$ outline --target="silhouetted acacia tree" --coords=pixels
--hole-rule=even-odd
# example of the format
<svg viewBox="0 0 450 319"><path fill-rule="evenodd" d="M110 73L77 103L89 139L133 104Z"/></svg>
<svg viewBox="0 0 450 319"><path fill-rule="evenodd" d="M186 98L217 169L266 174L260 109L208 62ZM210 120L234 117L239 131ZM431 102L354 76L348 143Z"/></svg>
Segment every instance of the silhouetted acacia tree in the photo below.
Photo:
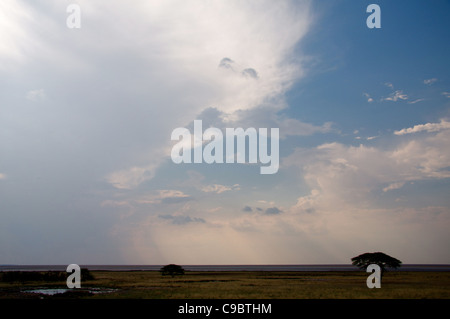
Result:
<svg viewBox="0 0 450 319"><path fill-rule="evenodd" d="M171 265L167 265L161 268L160 271L163 276L165 275L169 275L173 277L176 275L184 275L184 270L181 266L173 264L169 264Z"/></svg>
<svg viewBox="0 0 450 319"><path fill-rule="evenodd" d="M395 258L381 252L375 252L373 253L365 253L352 258L351 257L352 264L362 269L366 270L369 265L374 264L378 265L381 270L381 278L386 270L387 272L387 268L393 268L395 269L401 266L402 262Z"/></svg>

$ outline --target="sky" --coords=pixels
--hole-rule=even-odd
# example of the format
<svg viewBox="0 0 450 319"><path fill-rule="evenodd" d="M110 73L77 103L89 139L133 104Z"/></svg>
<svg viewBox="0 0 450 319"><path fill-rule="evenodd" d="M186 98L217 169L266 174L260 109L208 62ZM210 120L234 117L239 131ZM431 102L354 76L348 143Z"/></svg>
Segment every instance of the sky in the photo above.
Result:
<svg viewBox="0 0 450 319"><path fill-rule="evenodd" d="M450 2L442 0L428 1L300 1L196 1L154 0L129 3L124 1L26 1L6 0L0 2L0 264L350 264L350 258L365 252L382 251L406 263L450 263L450 61ZM185 128L193 133L194 120L202 120L203 129L279 128L279 170L274 174L260 174L261 163L174 163L170 151L180 141L170 139L175 128ZM379 4L381 28L369 28L367 6L373 3Z"/></svg>

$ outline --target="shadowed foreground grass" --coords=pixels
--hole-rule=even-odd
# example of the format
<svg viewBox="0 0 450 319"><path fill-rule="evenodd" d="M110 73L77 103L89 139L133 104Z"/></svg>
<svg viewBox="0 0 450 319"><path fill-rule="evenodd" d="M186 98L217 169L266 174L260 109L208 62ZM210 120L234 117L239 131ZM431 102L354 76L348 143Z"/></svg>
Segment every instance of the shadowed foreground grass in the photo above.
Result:
<svg viewBox="0 0 450 319"><path fill-rule="evenodd" d="M188 272L183 276L172 277L164 276L155 271L92 271L95 280L82 281L82 288L92 287L115 288L115 292L102 294L78 296L85 298L129 298L170 299L304 299L312 298L317 299L323 298L328 299L372 299L376 298L389 299L450 299L450 272L387 272L383 278L380 289L369 289L366 285L366 280L369 274L364 272L233 272ZM24 294L23 290L35 287L58 287L65 288L65 282L52 283L44 286L42 282L27 282L25 283L0 283L0 298L22 298L45 297L34 294ZM66 295L69 299L75 296Z"/></svg>

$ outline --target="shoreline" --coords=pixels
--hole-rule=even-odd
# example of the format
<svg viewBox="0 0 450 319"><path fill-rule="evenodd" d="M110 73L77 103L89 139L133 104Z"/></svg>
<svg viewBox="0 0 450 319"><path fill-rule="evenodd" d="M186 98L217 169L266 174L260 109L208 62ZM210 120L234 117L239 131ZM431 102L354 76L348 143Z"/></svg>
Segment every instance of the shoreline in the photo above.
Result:
<svg viewBox="0 0 450 319"><path fill-rule="evenodd" d="M186 265L180 264L185 271L199 272L218 271L222 271L226 272L231 271L268 271L275 272L284 271L307 272L352 271L361 271L358 267L347 264L314 264L310 265L292 264L285 265L281 264L277 265L192 265ZM158 271L165 265L86 265L80 264L80 268L86 268L91 271ZM0 272L9 271L65 271L68 265L0 265ZM404 264L399 268L391 271L450 271L450 264Z"/></svg>

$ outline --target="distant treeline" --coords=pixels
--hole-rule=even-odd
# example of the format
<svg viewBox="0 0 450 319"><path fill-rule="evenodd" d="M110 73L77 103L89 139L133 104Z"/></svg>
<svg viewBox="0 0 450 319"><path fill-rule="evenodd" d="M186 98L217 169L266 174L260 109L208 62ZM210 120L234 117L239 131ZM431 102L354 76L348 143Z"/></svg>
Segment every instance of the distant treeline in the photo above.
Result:
<svg viewBox="0 0 450 319"><path fill-rule="evenodd" d="M19 282L36 281L49 282L66 281L70 273L62 271L44 271L46 272L38 271L9 271L5 272L0 272L0 282ZM87 268L81 268L81 281L94 279L94 277Z"/></svg>

